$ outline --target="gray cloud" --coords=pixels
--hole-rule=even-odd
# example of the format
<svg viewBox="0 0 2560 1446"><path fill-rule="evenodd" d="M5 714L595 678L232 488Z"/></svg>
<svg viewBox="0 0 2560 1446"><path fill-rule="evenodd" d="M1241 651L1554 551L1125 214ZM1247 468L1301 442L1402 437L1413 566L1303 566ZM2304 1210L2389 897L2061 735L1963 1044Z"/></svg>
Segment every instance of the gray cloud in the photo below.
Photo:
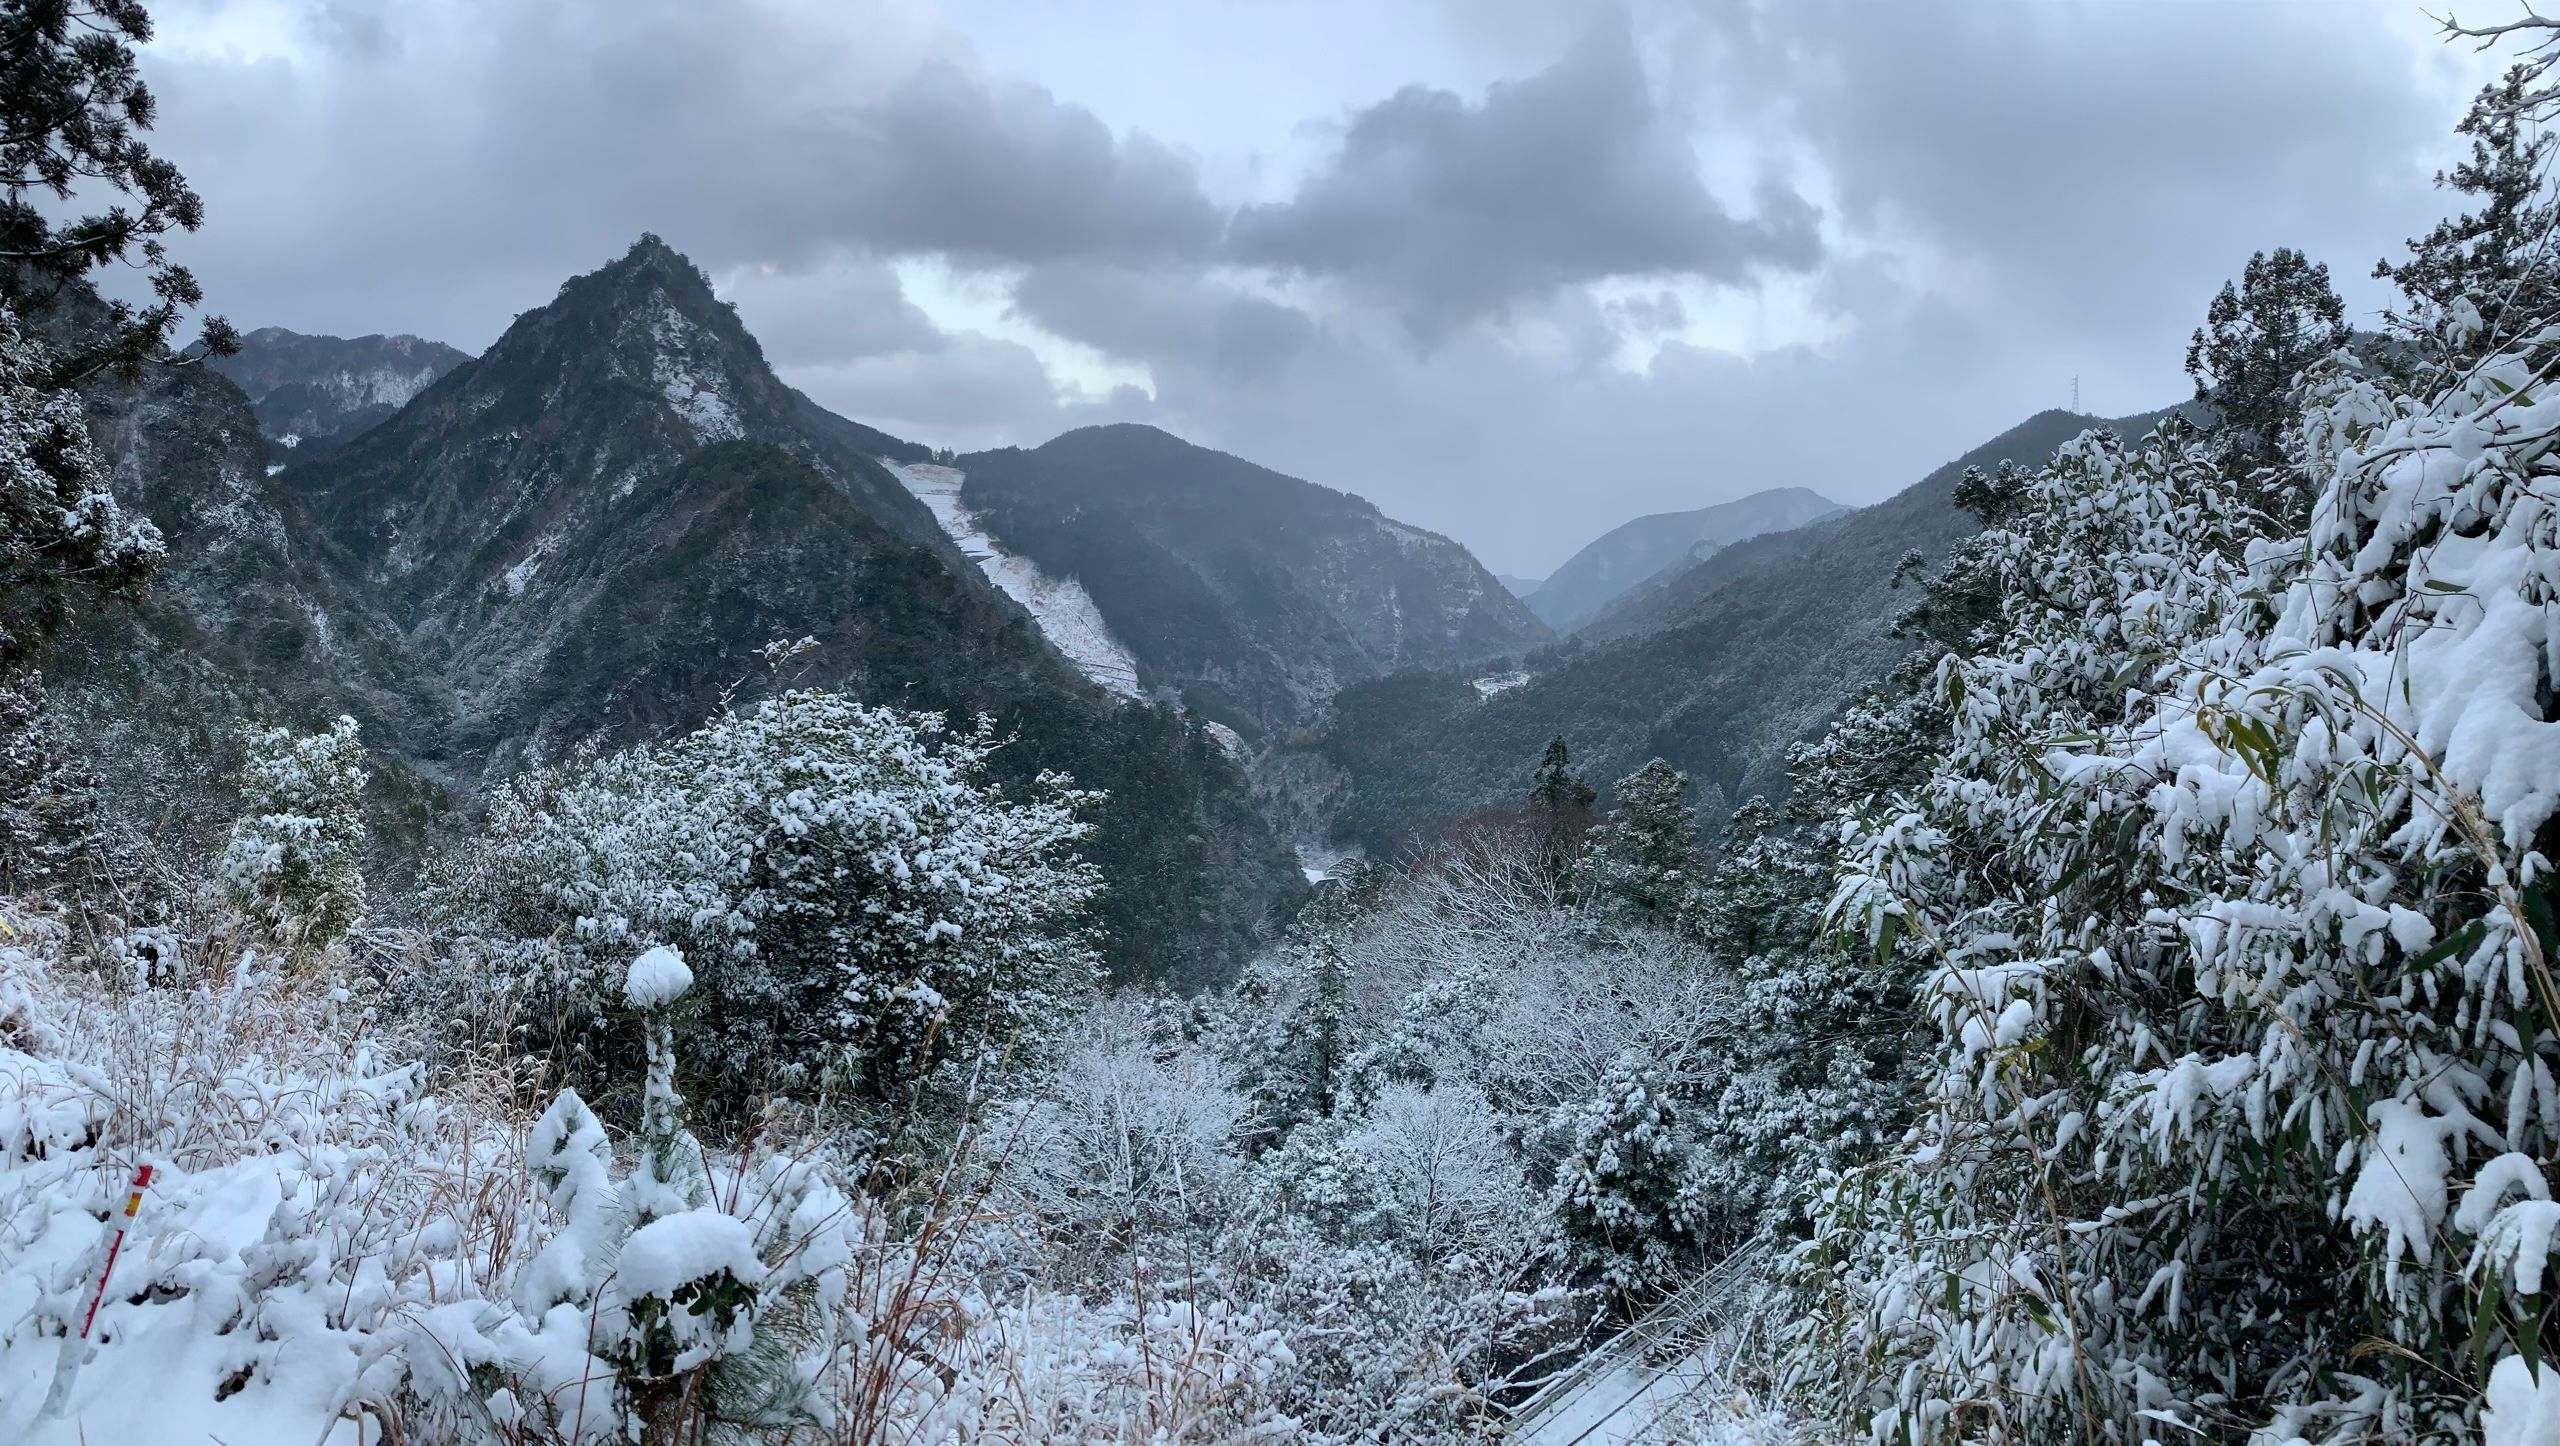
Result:
<svg viewBox="0 0 2560 1446"><path fill-rule="evenodd" d="M893 0L800 11L744 0L474 0L360 9L343 0L322 0L306 16L317 52L302 62L198 54L145 56L164 108L163 147L207 196L213 225L188 250L207 286L241 315L308 326L370 293L376 306L408 301L385 277L427 275L436 294L399 325L478 345L565 275L606 261L643 230L656 230L713 272L762 263L806 271L841 253L942 253L966 264L1001 265L1076 257L1132 260L1204 253L1224 224L1185 157L1146 136L1118 137L1088 110L1031 85L970 72L940 38L902 34ZM315 276L308 251L323 245L345 263Z"/></svg>
<svg viewBox="0 0 2560 1446"><path fill-rule="evenodd" d="M1630 0L1626 21L1592 29L1587 0L1470 0L1447 32L1467 63L1417 53L1413 75L1517 75L1518 80L1341 93L1309 169L1233 216L1199 176L1260 174L1274 138L1219 130L1219 114L1155 140L1113 123L1112 78L1147 87L1184 55L1152 27L1217 24L1204 8L1136 25L1099 0L1073 90L983 73L927 6L884 0L815 7L758 0L313 0L308 55L249 61L215 52L145 56L164 105L160 141L205 194L212 224L178 249L236 321L339 332L414 331L477 347L557 284L655 229L718 276L790 379L849 416L938 445L1031 444L1080 421L1140 418L1338 487L1465 540L1502 569L1536 573L1625 517L1791 483L1869 502L2083 384L2090 409L2130 413L2178 398L2180 345L2212 291L2253 249L2288 243L2329 261L2352 306L2375 299L2363 271L2442 212L2427 186L2467 87L2439 73L2467 58L2421 47L2380 7L1975 4L1881 7L1840 0ZM1015 342L941 330L899 291L888 259L939 253L1025 322L1145 369L1153 388L1083 401ZM1624 347L1767 312L1775 335L1823 338L1745 358L1673 339L1642 372L1616 365ZM229 0L163 0L164 15Z"/></svg>
<svg viewBox="0 0 2560 1446"><path fill-rule="evenodd" d="M1222 379L1250 380L1264 375L1313 343L1316 324L1305 312L1194 274L1068 262L1029 269L1015 283L1013 295L1016 312L1039 327L1117 357L1180 366Z"/></svg>
<svg viewBox="0 0 2560 1446"><path fill-rule="evenodd" d="M1333 162L1285 203L1244 208L1230 230L1230 253L1239 260L1350 280L1383 293L1419 331L1433 335L1565 285L1614 277L1692 275L1740 283L1762 268L1804 269L1822 254L1813 208L1773 178L1757 188L1759 216L1736 216L1709 193L1684 130L1656 100L1624 19L1596 26L1555 66L1527 78L1494 86L1479 106L1446 91L1411 86L1352 117Z"/></svg>
<svg viewBox="0 0 2560 1446"><path fill-rule="evenodd" d="M825 365L862 358L941 350L947 340L942 331L904 293L898 277L890 265L872 258L846 255L797 271L745 266L714 277L720 295L738 306L775 367Z"/></svg>
<svg viewBox="0 0 2560 1446"><path fill-rule="evenodd" d="M1044 439L1061 414L1058 389L1035 355L1018 343L971 334L952 335L929 351L862 357L823 365L788 368L783 377L830 409L897 435L939 446L977 450L1016 442L1028 429Z"/></svg>
<svg viewBox="0 0 2560 1446"><path fill-rule="evenodd" d="M1088 111L1028 85L992 83L938 63L907 79L878 104L845 116L841 132L825 126L803 133L802 148L816 162L810 180L844 198L843 231L884 250L938 252L966 261L1021 262L1073 257L1119 260L1205 253L1216 241L1224 218L1202 193L1193 165L1143 134L1119 140Z"/></svg>

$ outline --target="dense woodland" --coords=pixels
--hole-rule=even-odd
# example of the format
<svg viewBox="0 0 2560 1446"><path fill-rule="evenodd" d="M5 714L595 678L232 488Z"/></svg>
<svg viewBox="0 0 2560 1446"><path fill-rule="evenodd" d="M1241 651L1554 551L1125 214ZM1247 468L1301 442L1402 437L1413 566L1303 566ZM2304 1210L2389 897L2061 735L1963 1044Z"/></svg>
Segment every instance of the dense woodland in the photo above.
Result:
<svg viewBox="0 0 2560 1446"><path fill-rule="evenodd" d="M1631 1326L1676 1320L1694 1388L1664 1401L1648 1440L1714 1442L2537 1442L2560 1437L2560 200L2548 181L2560 32L2528 25L2516 65L2466 113L2453 216L2382 268L2402 296L2385 333L2352 333L2323 266L2286 248L2252 257L2195 330L2195 404L2114 428L2043 416L1893 504L1723 550L1489 696L1473 680L1537 627L1478 567L1429 557L1489 630L1455 664L1328 635L1294 660L1278 616L1328 628L1322 588L1242 602L1269 554L1194 515L1150 535L988 459L978 495L994 528L1081 577L1141 597L1141 666L1231 690L1117 702L1076 679L888 480L930 455L787 396L687 264L657 243L575 282L483 359L426 358L413 394L287 392L291 417L327 415L327 448L272 463L250 397L204 368L239 344L172 257L205 204L144 144L153 109L131 61L149 20L115 2L0 10L0 1440L396 1442L1457 1442L1503 1438ZM1261 778L1326 793L1367 851L1302 893L1272 884L1276 839L1208 724L1270 734ZM260 687L257 644L206 628L208 597L327 664L305 691ZM576 479L629 482L596 551L520 549L572 510ZM1860 615L1812 641L1748 628L1798 577ZM308 545L151 519L182 485L180 520L263 496ZM796 538L878 562L850 595L783 567ZM737 629L785 616L742 674L704 640L711 601L743 609ZM659 585L651 614L595 559L629 529ZM751 489L773 506L765 552L703 520ZM509 592L401 559L529 557ZM1230 565L1182 572L1215 595L1196 610L1138 544ZM377 549L399 588L365 595L327 550ZM325 593L337 633L313 640L272 599ZM1245 479L1285 532L1304 483ZM116 263L142 268L148 303L88 291ZM230 708L156 731L117 710ZM563 488L558 514L478 505Z"/></svg>

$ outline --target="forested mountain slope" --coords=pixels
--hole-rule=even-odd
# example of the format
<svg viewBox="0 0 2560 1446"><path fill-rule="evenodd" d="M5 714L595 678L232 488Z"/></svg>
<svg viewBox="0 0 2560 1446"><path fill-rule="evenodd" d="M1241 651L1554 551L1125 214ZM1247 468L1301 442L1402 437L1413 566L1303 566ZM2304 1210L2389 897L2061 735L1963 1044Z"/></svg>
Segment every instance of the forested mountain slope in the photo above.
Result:
<svg viewBox="0 0 2560 1446"><path fill-rule="evenodd" d="M1363 499L1281 474L1137 424L1071 431L1037 448L1000 450L957 459L966 477L960 496L996 542L1050 574L1075 577L1138 664L1142 683L1257 741L1310 719L1342 685L1400 668L1452 666L1534 644L1548 635L1529 610L1461 545L1393 520Z"/></svg>
<svg viewBox="0 0 2560 1446"><path fill-rule="evenodd" d="M1807 488L1773 488L1712 507L1642 516L1609 531L1576 553L1528 597L1531 607L1546 624L1561 631L1573 631L1629 590L1670 569L1752 537L1798 528L1846 509Z"/></svg>
<svg viewBox="0 0 2560 1446"><path fill-rule="evenodd" d="M1522 684L1490 692L1474 687L1470 669L1412 670L1345 688L1314 752L1335 784L1338 834L1372 847L1447 814L1516 798L1544 742L1561 733L1593 779L1613 779L1654 757L1667 758L1697 781L1708 826L1750 796L1783 794L1785 750L1818 729L1858 690L1883 676L1906 650L1888 634L1906 600L1895 589L1896 566L1915 549L1933 561L1978 525L1954 505L1954 485L1968 467L2038 461L2089 426L2146 433L2164 412L2113 420L2050 411L2036 416L1962 456L1884 503L1725 548L1626 597L1568 642L1527 656Z"/></svg>

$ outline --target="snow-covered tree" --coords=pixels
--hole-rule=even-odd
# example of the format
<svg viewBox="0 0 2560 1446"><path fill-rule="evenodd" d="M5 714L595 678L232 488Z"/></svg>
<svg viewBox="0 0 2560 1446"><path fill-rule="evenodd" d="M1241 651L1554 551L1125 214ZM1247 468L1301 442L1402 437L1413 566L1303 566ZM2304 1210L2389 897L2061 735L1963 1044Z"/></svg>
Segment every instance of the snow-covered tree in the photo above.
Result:
<svg viewBox="0 0 2560 1446"><path fill-rule="evenodd" d="M2206 321L2192 336L2185 363L2199 401L2212 407L2231 457L2243 468L2281 464L2281 443L2301 411L2296 379L2313 361L2349 342L2342 302L2330 285L2327 269L2292 248L2252 254L2237 289L2228 281L2210 304Z"/></svg>
<svg viewBox="0 0 2560 1446"><path fill-rule="evenodd" d="M1609 813L1592 838L1586 861L1595 903L1638 927L1688 933L1698 926L1699 897L1705 881L1695 812L1687 800L1689 778L1664 760L1654 759L1614 785Z"/></svg>
<svg viewBox="0 0 2560 1446"><path fill-rule="evenodd" d="M1572 1147L1555 1175L1555 1211L1577 1268L1596 1276L1622 1299L1640 1298L1675 1280L1683 1268L1700 1264L1695 1251L1704 1205L1695 1186L1695 1142L1660 1075L1632 1054L1614 1063L1594 1097L1572 1117Z"/></svg>
<svg viewBox="0 0 2560 1446"><path fill-rule="evenodd" d="M1012 1138L1001 1169L1000 1197L1017 1200L1041 1221L1069 1278L1090 1261L1113 1276L1126 1277L1118 1255L1131 1247L1163 1252L1178 1242L1204 1242L1230 1219L1236 1207L1242 1171L1240 1131L1251 1103L1227 1081L1225 1061L1181 1038L1152 1001L1117 997L1088 1012L1069 1029L1019 1122L990 1132Z"/></svg>
<svg viewBox="0 0 2560 1446"><path fill-rule="evenodd" d="M892 1102L945 1060L985 1047L1038 1044L1094 985L1095 955L1080 913L1099 885L1094 870L1068 850L1089 828L1076 815L1092 798L1051 774L1025 799L1004 796L983 775L995 739L986 729L952 734L939 717L868 708L835 694L795 691L721 718L687 738L592 759L503 788L492 804L490 830L452 892L468 917L526 940L520 968L573 1011L637 944L659 941L680 948L696 979L683 1027L709 1105L729 1114L763 1090Z"/></svg>
<svg viewBox="0 0 2560 1446"><path fill-rule="evenodd" d="M2405 260L2377 262L2375 277L2392 281L2409 301L2391 316L2402 338L2426 359L2457 368L2477 358L2477 344L2460 354L2445 355L2446 338L2419 317L2445 318L2467 308L2479 317L2478 339L2493 347L2514 342L2521 334L2517 322L2551 316L2557 303L2550 293L2560 281L2560 260L2547 244L2553 222L2542 180L2556 138L2530 114L2533 71L2520 63L2481 91L2457 129L2470 140L2470 156L2436 177L2436 185L2470 199L2476 209L2442 221L2422 237L2411 239Z"/></svg>
<svg viewBox="0 0 2560 1446"><path fill-rule="evenodd" d="M356 721L342 715L327 732L299 736L282 727L242 729L245 757L238 779L245 812L234 824L216 867L218 878L232 902L289 949L323 946L348 929L364 912L362 792L366 779Z"/></svg>
<svg viewBox="0 0 2560 1446"><path fill-rule="evenodd" d="M1544 1224L1506 1125L1479 1089L1455 1081L1427 1090L1408 1085L1387 1086L1343 1143L1364 1168L1381 1220L1398 1246L1428 1270L1482 1268L1490 1264L1509 1264L1535 1246Z"/></svg>
<svg viewBox="0 0 2560 1446"><path fill-rule="evenodd" d="M88 883L110 868L117 850L97 772L71 745L62 728L47 713L42 675L31 669L0 681L0 888L19 894Z"/></svg>
<svg viewBox="0 0 2560 1446"><path fill-rule="evenodd" d="M46 645L85 607L101 596L140 591L163 557L163 540L149 521L123 512L110 490L107 465L92 443L79 396L51 384L51 353L24 334L16 316L0 309L0 676L13 674L37 661Z"/></svg>
<svg viewBox="0 0 2560 1446"><path fill-rule="evenodd" d="M2314 487L2307 538L2257 514L2214 450L2172 428L2136 449L2085 437L2033 478L2008 525L1985 535L2009 582L1995 641L1938 669L1953 738L1928 779L1853 820L1838 916L1924 949L1933 1044L1919 1121L1906 1148L1827 1192L1803 1266L1831 1292L1806 1366L1853 1385L1842 1404L1886 1435L2025 1441L2143 1439L2171 1420L2210 1438L2458 1440L2477 1428L2483 1388L2539 1393L2536 1361L2555 1344L2541 1310L2557 1127L2549 1060L2560 1051L2546 857L2560 803L2549 701L2560 564L2548 383L2522 350L2414 395L2335 357L2310 374L2296 450Z"/></svg>

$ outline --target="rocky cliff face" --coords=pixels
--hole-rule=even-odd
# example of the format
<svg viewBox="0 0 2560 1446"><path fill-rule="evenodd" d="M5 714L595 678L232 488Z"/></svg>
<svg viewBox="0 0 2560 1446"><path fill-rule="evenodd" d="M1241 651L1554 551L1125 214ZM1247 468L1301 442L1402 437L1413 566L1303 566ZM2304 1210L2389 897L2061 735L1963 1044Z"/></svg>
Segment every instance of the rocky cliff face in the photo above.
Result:
<svg viewBox="0 0 2560 1446"><path fill-rule="evenodd" d="M128 497L172 534L172 563L154 600L86 650L79 685L95 703L150 718L165 675L206 678L186 717L207 727L261 711L308 724L337 709L353 712L415 798L463 802L488 783L590 738L609 746L688 730L730 698L792 684L840 687L868 701L992 718L1018 741L998 758L1021 776L1056 768L1109 792L1089 847L1109 886L1101 917L1123 976L1196 985L1221 977L1300 893L1298 871L1252 809L1240 770L1198 717L1105 694L1046 642L1032 616L991 584L880 459L921 460L925 450L825 413L773 377L755 343L685 258L648 238L618 262L566 284L552 304L525 313L485 355L450 369L379 426L270 472L249 401L229 380L199 371L165 376L94 402ZM782 678L759 655L769 641L814 639Z"/></svg>
<svg viewBox="0 0 2560 1446"><path fill-rule="evenodd" d="M1260 742L1312 720L1345 683L1401 668L1453 665L1534 645L1548 634L1522 603L1459 544L1395 521L1362 499L1283 475L1140 425L1079 429L1040 447L964 456L962 498L997 542L1054 575L1074 577L1138 665L1140 683Z"/></svg>
<svg viewBox="0 0 2560 1446"><path fill-rule="evenodd" d="M469 359L467 352L409 335L346 338L303 334L269 326L244 335L238 355L215 359L212 365L239 386L254 406L260 429L273 445L272 458L281 462L304 450L319 453L386 419L447 372Z"/></svg>

